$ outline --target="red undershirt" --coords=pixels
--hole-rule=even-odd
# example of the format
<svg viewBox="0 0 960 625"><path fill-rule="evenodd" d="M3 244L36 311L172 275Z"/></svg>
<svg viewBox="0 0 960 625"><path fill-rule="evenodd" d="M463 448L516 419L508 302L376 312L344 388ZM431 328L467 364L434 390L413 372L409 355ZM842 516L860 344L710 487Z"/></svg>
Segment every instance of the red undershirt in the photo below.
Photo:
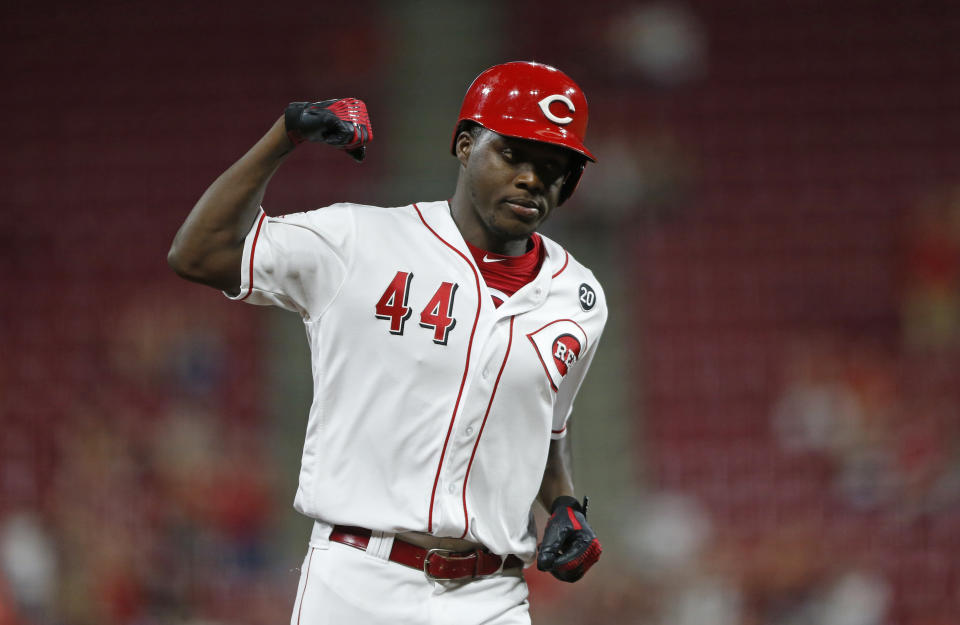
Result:
<svg viewBox="0 0 960 625"><path fill-rule="evenodd" d="M468 247L472 254L497 308L523 286L532 281L539 271L543 260L543 249L541 237L534 232L529 243L530 249L525 253L519 256L509 256L491 253L481 249L467 242Z"/></svg>

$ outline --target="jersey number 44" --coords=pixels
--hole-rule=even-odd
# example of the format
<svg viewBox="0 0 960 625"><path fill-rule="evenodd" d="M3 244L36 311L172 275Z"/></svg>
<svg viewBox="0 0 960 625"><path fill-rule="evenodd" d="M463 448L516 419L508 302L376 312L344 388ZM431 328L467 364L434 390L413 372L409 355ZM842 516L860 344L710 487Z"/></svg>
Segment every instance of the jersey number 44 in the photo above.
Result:
<svg viewBox="0 0 960 625"><path fill-rule="evenodd" d="M410 287L413 277L412 272L398 271L381 296L375 307L375 317L389 321L389 333L397 335L403 335L406 321L413 313L413 309L408 305ZM433 330L433 342L440 345L446 345L450 333L457 323L453 315L454 298L458 287L456 283L442 282L421 312L419 326Z"/></svg>

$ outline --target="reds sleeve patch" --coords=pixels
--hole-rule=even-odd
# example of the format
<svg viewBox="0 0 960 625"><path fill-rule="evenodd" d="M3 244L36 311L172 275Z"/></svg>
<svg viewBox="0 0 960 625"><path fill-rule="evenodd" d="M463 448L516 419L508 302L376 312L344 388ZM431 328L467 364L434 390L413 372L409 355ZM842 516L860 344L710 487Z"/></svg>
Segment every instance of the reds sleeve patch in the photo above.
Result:
<svg viewBox="0 0 960 625"><path fill-rule="evenodd" d="M552 389L556 392L563 378L584 352L587 348L587 336L582 327L574 321L567 319L554 321L527 335L536 352L548 378Z"/></svg>

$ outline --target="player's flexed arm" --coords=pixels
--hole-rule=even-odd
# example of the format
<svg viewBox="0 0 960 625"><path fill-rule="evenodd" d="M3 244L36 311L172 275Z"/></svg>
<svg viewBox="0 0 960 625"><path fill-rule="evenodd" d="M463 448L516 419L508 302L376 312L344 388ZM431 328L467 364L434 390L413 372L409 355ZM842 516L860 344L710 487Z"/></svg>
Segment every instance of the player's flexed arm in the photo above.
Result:
<svg viewBox="0 0 960 625"><path fill-rule="evenodd" d="M168 255L168 264L181 277L233 293L239 290L244 239L258 211L269 180L297 144L305 140L327 143L344 149L357 161L364 159L364 145L372 139L372 130L364 103L354 98L319 102L293 102L287 108L285 113L253 147L210 185L195 206L177 233Z"/></svg>
<svg viewBox="0 0 960 625"><path fill-rule="evenodd" d="M251 149L213 182L198 201L177 233L168 255L168 264L181 277L233 293L239 291L241 262L245 237L257 213L268 182L285 158L295 146L286 134L282 117Z"/></svg>

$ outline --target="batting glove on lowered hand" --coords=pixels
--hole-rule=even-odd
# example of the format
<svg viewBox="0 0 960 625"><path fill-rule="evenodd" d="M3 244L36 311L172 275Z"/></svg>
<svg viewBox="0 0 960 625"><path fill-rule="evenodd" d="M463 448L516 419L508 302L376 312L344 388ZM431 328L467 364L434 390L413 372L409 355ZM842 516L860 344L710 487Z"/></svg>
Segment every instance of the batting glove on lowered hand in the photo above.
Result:
<svg viewBox="0 0 960 625"><path fill-rule="evenodd" d="M323 142L343 149L358 162L363 161L365 154L365 144L373 139L372 127L365 104L362 100L351 98L325 100L318 102L292 102L286 108L284 118L287 135L295 145L307 140L314 142Z"/></svg>
<svg viewBox="0 0 960 625"><path fill-rule="evenodd" d="M582 506L574 497L560 496L551 505L551 516L547 523L537 559L537 568L542 571L548 571L559 580L567 582L574 582L580 579L586 572L600 557L602 548L596 535L586 520L587 498Z"/></svg>

